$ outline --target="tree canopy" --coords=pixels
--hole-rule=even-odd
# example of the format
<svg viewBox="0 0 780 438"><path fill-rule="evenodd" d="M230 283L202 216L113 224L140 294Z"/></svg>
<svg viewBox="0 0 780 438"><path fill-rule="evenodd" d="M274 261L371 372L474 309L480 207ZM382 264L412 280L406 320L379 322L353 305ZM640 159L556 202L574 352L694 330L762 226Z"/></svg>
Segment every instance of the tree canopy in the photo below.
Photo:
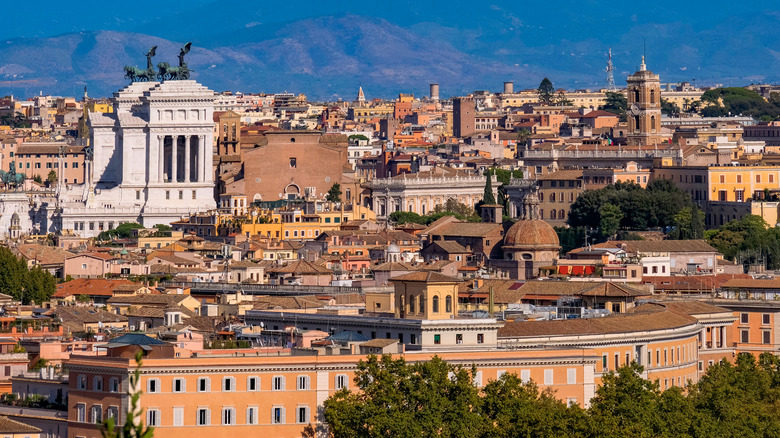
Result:
<svg viewBox="0 0 780 438"><path fill-rule="evenodd" d="M606 92L605 104L600 107L599 109L607 111L620 116L620 121L625 123L626 119L627 103L627 99L622 93L614 92Z"/></svg>
<svg viewBox="0 0 780 438"><path fill-rule="evenodd" d="M618 182L600 189L584 191L571 206L568 222L572 227L590 227L595 228L601 226L602 216L601 208L606 204L612 204L620 210L619 228L634 230L644 230L650 227L663 227L675 225L674 217L684 208L690 206L691 202L689 194L681 190L672 182L668 180L653 180L644 188L632 182ZM611 215L613 210L607 210Z"/></svg>
<svg viewBox="0 0 780 438"><path fill-rule="evenodd" d="M326 200L330 202L341 202L341 198L342 192L339 183L334 183L327 193L326 196Z"/></svg>
<svg viewBox="0 0 780 438"><path fill-rule="evenodd" d="M99 234L98 237L99 240L107 241L115 238L124 239L132 237L134 229L140 229L144 227L142 225L134 222L129 222L119 225L113 229L104 231Z"/></svg>
<svg viewBox="0 0 780 438"><path fill-rule="evenodd" d="M662 391L658 382L642 378L643 368L635 362L605 374L587 409L561 402L551 390L540 390L533 381L522 382L516 374L509 373L488 382L481 388L474 384L476 369L451 365L436 357L429 361L408 363L402 358L370 356L359 363L355 378L355 388L340 390L324 402L324 415L333 437L408 437L431 436L472 438L547 437L615 438L632 437L679 437L702 438L729 437L767 437L780 435L780 360L768 351L756 359L752 354L739 354L733 365L725 360L711 366L698 383L687 382L685 391L677 385ZM309 425L303 433L309 437L316 433Z"/></svg>
<svg viewBox="0 0 780 438"><path fill-rule="evenodd" d="M718 229L705 231L704 235L707 241L728 259L740 262L746 266L759 263L765 263L768 269L780 269L780 229L768 225L759 215L748 215L738 220L730 221Z"/></svg>
<svg viewBox="0 0 780 438"><path fill-rule="evenodd" d="M537 90L540 102L544 104L552 104L554 99L555 91L554 87L551 81L546 77L541 81L541 82Z"/></svg>
<svg viewBox="0 0 780 438"><path fill-rule="evenodd" d="M38 266L29 269L26 261L17 257L10 249L3 247L0 250L0 290L17 300L21 300L24 304L28 304L33 301L39 304L44 301L47 301L56 290L56 279L49 272L42 269Z"/></svg>
<svg viewBox="0 0 780 438"><path fill-rule="evenodd" d="M766 101L760 94L753 90L739 87L724 87L709 90L704 92L701 97L701 101L707 105L702 110L702 115L709 116L742 115L757 118L764 118L773 120L780 116L780 101L774 100Z"/></svg>
<svg viewBox="0 0 780 438"><path fill-rule="evenodd" d="M398 225L409 223L415 223L423 225L428 225L445 216L454 216L460 220L464 220L470 222L477 222L481 221L480 215L479 217L473 208L459 202L453 198L448 198L444 205L437 205L431 213L426 215L421 215L413 212L401 211L392 212L389 216L390 221Z"/></svg>

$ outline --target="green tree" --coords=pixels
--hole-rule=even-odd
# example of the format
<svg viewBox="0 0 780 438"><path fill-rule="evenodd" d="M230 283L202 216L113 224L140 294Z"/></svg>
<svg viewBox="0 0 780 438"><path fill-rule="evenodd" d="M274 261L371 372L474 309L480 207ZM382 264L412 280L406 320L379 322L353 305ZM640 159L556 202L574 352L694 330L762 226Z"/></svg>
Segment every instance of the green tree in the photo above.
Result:
<svg viewBox="0 0 780 438"><path fill-rule="evenodd" d="M483 437L488 438L532 437L573 437L584 436L586 429L585 411L576 406L570 407L555 397L551 390L540 391L534 382L523 383L515 374L507 373L500 378L487 384L483 391L483 399L482 418L485 423Z"/></svg>
<svg viewBox="0 0 780 438"><path fill-rule="evenodd" d="M412 223L423 224L425 223L424 217L418 214L413 212L401 211L394 211L389 216L389 220L396 225L400 225L408 223Z"/></svg>
<svg viewBox="0 0 780 438"><path fill-rule="evenodd" d="M569 106L573 105L573 101L567 98L564 91L562 90L557 93L556 101L556 105L561 106Z"/></svg>
<svg viewBox="0 0 780 438"><path fill-rule="evenodd" d="M521 169L511 170L512 171L499 168L489 168L484 171L483 174L485 176L495 175L498 183L499 182L503 185L509 185L512 178L519 179L523 178L523 172Z"/></svg>
<svg viewBox="0 0 780 438"><path fill-rule="evenodd" d="M372 355L358 363L354 381L356 387L354 391L345 388L337 392L324 402L324 416L333 435L337 437L417 437L428 436L451 437L480 437L484 426L480 413L481 400L478 390L473 383L476 369L459 367L448 364L436 356L430 360L408 364L403 358L394 359L389 355L379 357Z"/></svg>
<svg viewBox="0 0 780 438"><path fill-rule="evenodd" d="M605 104L600 107L599 109L607 111L617 115L619 115L621 123L626 121L627 102L627 98L621 93L615 92L605 92Z"/></svg>
<svg viewBox="0 0 780 438"><path fill-rule="evenodd" d="M679 117L680 113L680 109L675 103L669 102L666 98L661 98L661 109L662 113L671 117Z"/></svg>
<svg viewBox="0 0 780 438"><path fill-rule="evenodd" d="M699 209L697 205L693 204L692 206L683 208L674 217L675 229L670 233L670 237L677 240L696 239L700 239L704 238L704 213Z"/></svg>
<svg viewBox="0 0 780 438"><path fill-rule="evenodd" d="M41 184L43 183L43 179L42 179L41 175L34 175L32 180L39 184Z"/></svg>
<svg viewBox="0 0 780 438"><path fill-rule="evenodd" d="M49 186L53 186L57 181L57 174L55 170L52 170L48 173L47 178L47 182Z"/></svg>
<svg viewBox="0 0 780 438"><path fill-rule="evenodd" d="M695 408L702 416L701 422L704 426L701 436L754 437L780 436L780 406L777 401L780 397L778 360L774 355L765 353L760 356L758 360L751 353L739 353L734 365L725 360L710 367L698 384L691 388L690 397Z"/></svg>
<svg viewBox="0 0 780 438"><path fill-rule="evenodd" d="M553 227L558 235L561 248L560 254L565 254L574 249L582 247L586 244L586 229L583 227Z"/></svg>
<svg viewBox="0 0 780 438"><path fill-rule="evenodd" d="M553 102L555 90L553 85L551 81L546 77L541 81L541 82L537 90L540 102L544 104L552 104Z"/></svg>
<svg viewBox="0 0 780 438"><path fill-rule="evenodd" d="M29 269L25 260L18 259L10 249L4 247L0 249L0 289L5 293L26 304L33 302L40 303L48 300L56 290L56 279L47 271L42 270L39 265Z"/></svg>
<svg viewBox="0 0 780 438"><path fill-rule="evenodd" d="M496 200L493 192L492 185L492 179L490 173L486 177L486 182L482 200L482 204L492 205L496 204Z"/></svg>
<svg viewBox="0 0 780 438"><path fill-rule="evenodd" d="M612 204L605 204L600 207L599 212L600 219L599 220L599 230L602 235L606 237L614 236L618 229L623 215L619 207Z"/></svg>
<svg viewBox="0 0 780 438"><path fill-rule="evenodd" d="M334 183L328 191L326 195L326 200L330 202L341 202L341 198L342 192L339 183Z"/></svg>

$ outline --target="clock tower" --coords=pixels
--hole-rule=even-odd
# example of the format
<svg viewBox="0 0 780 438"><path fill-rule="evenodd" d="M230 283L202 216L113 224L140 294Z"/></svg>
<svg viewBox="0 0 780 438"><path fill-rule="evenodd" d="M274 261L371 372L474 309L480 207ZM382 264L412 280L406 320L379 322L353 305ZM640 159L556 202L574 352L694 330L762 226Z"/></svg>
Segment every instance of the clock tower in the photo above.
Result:
<svg viewBox="0 0 780 438"><path fill-rule="evenodd" d="M627 117L628 127L627 142L629 146L651 146L662 142L661 127L660 81L659 76L646 69L645 61L643 55L640 70L627 77Z"/></svg>

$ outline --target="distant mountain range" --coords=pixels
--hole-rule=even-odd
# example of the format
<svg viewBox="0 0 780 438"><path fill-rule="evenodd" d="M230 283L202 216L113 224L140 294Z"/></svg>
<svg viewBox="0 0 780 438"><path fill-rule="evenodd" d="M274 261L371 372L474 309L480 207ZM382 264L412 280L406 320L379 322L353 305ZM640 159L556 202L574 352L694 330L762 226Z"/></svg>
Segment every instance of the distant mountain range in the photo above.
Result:
<svg viewBox="0 0 780 438"><path fill-rule="evenodd" d="M691 81L701 84L747 85L752 82L780 82L780 13L746 13L704 26L675 16L661 24L638 24L610 15L583 17L575 11L560 11L560 26L555 30L509 13L497 6L478 9L472 17L454 17L443 13L425 17L383 12L393 22L371 16L344 14L285 21L283 14L247 13L232 21L224 20L228 10L209 4L175 17L180 26L166 29L167 16L137 25L133 31L83 31L51 37L17 38L0 41L0 94L29 96L37 93L80 96L86 84L91 96L108 96L128 82L123 77L123 65L145 66L145 52L152 46L158 46L154 64L165 61L173 64L187 34L195 44L186 59L197 80L212 89L251 92L303 92L313 99L354 99L360 85L368 97L392 97L403 91L427 96L428 83L439 82L443 98L481 89L499 91L504 80L515 81L515 89L535 88L546 75L559 87L597 89L605 85L606 50L612 46L618 85L638 66L646 40L648 68L661 75L662 82ZM401 0L401 9L414 7L411 0Z"/></svg>

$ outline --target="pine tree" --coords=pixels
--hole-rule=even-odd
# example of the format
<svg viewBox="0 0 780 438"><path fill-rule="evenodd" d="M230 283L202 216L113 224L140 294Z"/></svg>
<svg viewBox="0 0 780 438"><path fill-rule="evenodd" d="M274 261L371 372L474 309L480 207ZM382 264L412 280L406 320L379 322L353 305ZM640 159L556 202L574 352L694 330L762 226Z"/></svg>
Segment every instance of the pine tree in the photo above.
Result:
<svg viewBox="0 0 780 438"><path fill-rule="evenodd" d="M493 193L492 184L492 176L488 173L482 201L484 206L484 204L491 205L495 205L496 203L495 197Z"/></svg>

